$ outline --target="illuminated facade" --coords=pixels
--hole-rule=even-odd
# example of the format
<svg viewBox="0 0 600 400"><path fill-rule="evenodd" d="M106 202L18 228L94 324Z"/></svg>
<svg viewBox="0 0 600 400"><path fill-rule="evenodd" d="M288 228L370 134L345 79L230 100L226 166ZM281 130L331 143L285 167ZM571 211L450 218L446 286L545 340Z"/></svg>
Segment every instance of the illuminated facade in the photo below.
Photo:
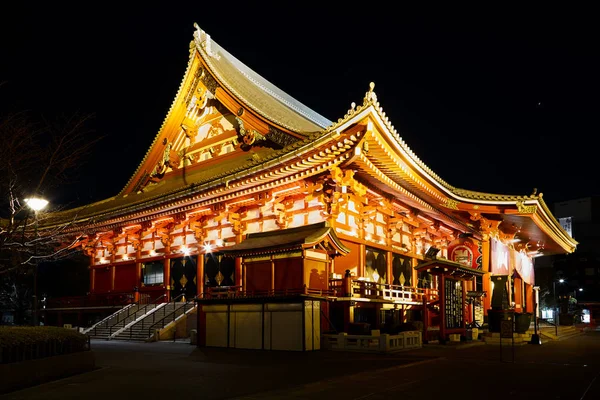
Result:
<svg viewBox="0 0 600 400"><path fill-rule="evenodd" d="M261 298L264 304L282 296L302 296L325 310L321 330L351 331L361 322L380 329L406 321L422 321L426 340L464 332L466 325L476 320L483 322L492 301L492 275L507 276L505 302L517 312L533 311L532 286L534 282L532 256L573 252L577 243L561 228L539 195L519 196L480 193L453 187L428 168L406 144L384 113L371 84L362 101L333 123L270 84L214 42L207 33L196 26L186 73L171 107L150 149L122 191L114 198L56 214L55 224L74 218L87 231L78 245L90 258L90 293L95 296L126 294L170 298L199 296L199 315L229 299Z"/></svg>

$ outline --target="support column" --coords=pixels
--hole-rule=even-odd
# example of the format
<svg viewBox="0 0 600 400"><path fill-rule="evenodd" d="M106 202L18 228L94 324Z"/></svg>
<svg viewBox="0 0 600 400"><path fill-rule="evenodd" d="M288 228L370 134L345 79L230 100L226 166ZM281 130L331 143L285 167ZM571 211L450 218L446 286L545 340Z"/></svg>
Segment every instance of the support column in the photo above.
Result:
<svg viewBox="0 0 600 400"><path fill-rule="evenodd" d="M241 257L236 257L235 260L235 286L237 286L241 288L243 286L242 281L243 281L242 270L242 261Z"/></svg>
<svg viewBox="0 0 600 400"><path fill-rule="evenodd" d="M166 291L165 296L166 294L166 301L169 302L171 297L170 275L170 264L169 259L165 258L163 262L164 275L163 273L164 279L163 286L165 287Z"/></svg>
<svg viewBox="0 0 600 400"><path fill-rule="evenodd" d="M360 243L362 244L359 244L359 254L360 252L358 263L357 273L358 277L364 277L365 275L366 250L366 247L364 243Z"/></svg>
<svg viewBox="0 0 600 400"><path fill-rule="evenodd" d="M134 302L139 302L140 298L140 294L139 289L141 286L142 278L141 273L141 269L142 263L140 262L136 262L136 282L135 287L137 288L134 292Z"/></svg>
<svg viewBox="0 0 600 400"><path fill-rule="evenodd" d="M514 300L515 304L515 311L519 312L523 312L527 311L523 309L523 282L521 278L515 278L514 281L514 290L515 296Z"/></svg>
<svg viewBox="0 0 600 400"><path fill-rule="evenodd" d="M111 270L111 292L114 292L115 285L116 267L115 265L112 265L110 266Z"/></svg>
<svg viewBox="0 0 600 400"><path fill-rule="evenodd" d="M243 261L242 263L242 291L245 292L246 290L247 285L246 282L246 275L247 267L245 263Z"/></svg>
<svg viewBox="0 0 600 400"><path fill-rule="evenodd" d="M90 294L93 294L95 291L95 273L96 275L95 269L91 264L89 268L90 270Z"/></svg>
<svg viewBox="0 0 600 400"><path fill-rule="evenodd" d="M423 343L428 343L428 335L427 335L429 324L429 310L427 306L428 304L428 296L426 293L423 297L423 314L423 332L422 336L423 340Z"/></svg>
<svg viewBox="0 0 600 400"><path fill-rule="evenodd" d="M491 301L492 295L491 280L490 276L491 268L490 260L491 256L491 248L489 239L482 241L482 267L483 271L487 272L482 278L482 283L483 289L486 293L486 295L483 299L483 305L484 315L487 315L487 310L491 308Z"/></svg>
<svg viewBox="0 0 600 400"><path fill-rule="evenodd" d="M197 291L197 296L202 296L204 292L204 282L205 284L204 275L204 263L205 255L206 254L202 253L197 255L197 261L196 281Z"/></svg>
<svg viewBox="0 0 600 400"><path fill-rule="evenodd" d="M393 258L393 253L390 251L388 251L386 261L387 259L387 283L391 285L392 284L393 284L392 270Z"/></svg>
<svg viewBox="0 0 600 400"><path fill-rule="evenodd" d="M274 257L275 256L271 255L271 282L270 286L272 293L275 289L275 268ZM307 287L307 285L304 276L305 278L305 274L303 272L303 287Z"/></svg>

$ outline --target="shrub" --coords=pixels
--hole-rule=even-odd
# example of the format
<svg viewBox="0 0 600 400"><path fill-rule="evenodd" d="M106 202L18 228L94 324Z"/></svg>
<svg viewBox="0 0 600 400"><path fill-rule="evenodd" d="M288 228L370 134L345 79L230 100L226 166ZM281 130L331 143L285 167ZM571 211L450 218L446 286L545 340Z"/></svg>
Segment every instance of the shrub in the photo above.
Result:
<svg viewBox="0 0 600 400"><path fill-rule="evenodd" d="M89 341L87 336L70 329L55 327L45 326L43 327L0 327L0 363L8 363L65 354L82 351L89 350Z"/></svg>

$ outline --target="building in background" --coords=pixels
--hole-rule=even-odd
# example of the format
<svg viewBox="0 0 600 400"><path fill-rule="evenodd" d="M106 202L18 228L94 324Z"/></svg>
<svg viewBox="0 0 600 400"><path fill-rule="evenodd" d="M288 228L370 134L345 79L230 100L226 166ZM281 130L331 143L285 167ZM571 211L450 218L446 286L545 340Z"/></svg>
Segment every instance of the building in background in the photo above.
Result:
<svg viewBox="0 0 600 400"><path fill-rule="evenodd" d="M533 257L574 252L577 243L566 233L544 203L541 193L523 196L474 192L452 186L425 165L403 140L385 114L371 85L361 102L336 121L330 121L274 86L218 45L208 34L197 27L191 44L189 63L178 92L152 145L122 191L114 197L76 209L59 212L44 228L76 221L64 231L80 238L78 245L90 260L90 298L108 303L159 299L166 302L196 299L201 344L212 346L308 350L317 349L321 331L349 332L372 329L392 332L408 321L422 327L424 340L447 340L450 335L465 335L467 327L482 323L497 311L511 310L520 314L532 313L535 303ZM48 322L65 309L45 308ZM456 165L457 156L448 154L448 165ZM98 311L80 307L80 314Z"/></svg>
<svg viewBox="0 0 600 400"><path fill-rule="evenodd" d="M584 311L583 318L585 322L593 322L600 319L600 196L591 196L560 202L554 204L554 213L563 228L579 242L577 249L574 253L557 255L547 258L540 259L540 263L536 263L536 273L538 277L538 284L544 288L547 295L544 304L551 309L554 299L553 289L556 288L556 297L559 301L563 323L570 323L576 311Z"/></svg>

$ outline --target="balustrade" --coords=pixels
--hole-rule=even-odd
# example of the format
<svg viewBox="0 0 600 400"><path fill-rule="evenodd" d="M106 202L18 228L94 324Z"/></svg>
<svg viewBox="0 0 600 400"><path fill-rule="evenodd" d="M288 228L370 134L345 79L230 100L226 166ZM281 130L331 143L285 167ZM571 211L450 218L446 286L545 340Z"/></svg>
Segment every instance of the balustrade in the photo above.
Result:
<svg viewBox="0 0 600 400"><path fill-rule="evenodd" d="M434 289L418 288L410 286L396 285L368 281L355 279L351 281L349 294L347 287L345 290L345 282L347 278L342 279L330 279L330 291L334 292L337 296L344 297L351 297L389 300L401 303L422 303L425 295L429 302L438 299L438 291Z"/></svg>
<svg viewBox="0 0 600 400"><path fill-rule="evenodd" d="M419 331L408 331L402 332L395 335L384 334L376 335L349 335L345 333L334 334L322 334L322 344L325 349L332 350L348 351L367 352L383 352L383 353L422 348L422 333Z"/></svg>

